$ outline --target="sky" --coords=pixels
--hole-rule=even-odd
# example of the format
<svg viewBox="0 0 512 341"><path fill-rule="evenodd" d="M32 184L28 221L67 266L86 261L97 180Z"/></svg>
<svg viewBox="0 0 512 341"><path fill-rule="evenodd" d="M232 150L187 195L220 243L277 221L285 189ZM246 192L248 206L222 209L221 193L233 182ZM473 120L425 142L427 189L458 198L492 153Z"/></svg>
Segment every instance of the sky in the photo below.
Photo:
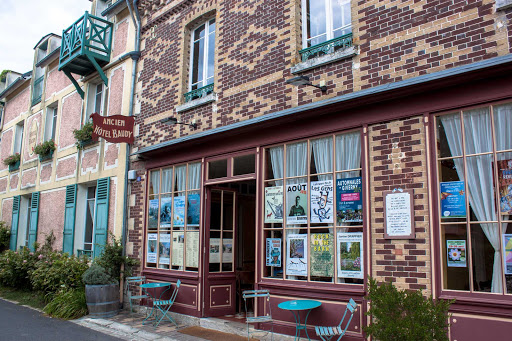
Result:
<svg viewBox="0 0 512 341"><path fill-rule="evenodd" d="M24 73L32 70L34 54L34 47L42 37L49 33L54 33L60 36L63 30L73 24L78 18L84 14L86 10L90 12L92 3L88 0L0 0L0 71L7 69Z"/></svg>

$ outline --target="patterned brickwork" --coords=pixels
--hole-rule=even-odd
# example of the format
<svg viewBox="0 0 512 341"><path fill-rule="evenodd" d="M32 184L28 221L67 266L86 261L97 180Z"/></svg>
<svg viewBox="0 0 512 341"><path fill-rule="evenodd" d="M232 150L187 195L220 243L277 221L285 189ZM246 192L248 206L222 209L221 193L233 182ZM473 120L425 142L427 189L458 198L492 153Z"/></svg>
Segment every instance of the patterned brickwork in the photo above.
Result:
<svg viewBox="0 0 512 341"><path fill-rule="evenodd" d="M431 290L430 261L430 245L428 215L428 195L426 166L425 133L423 121L421 117L394 121L386 124L381 124L370 127L369 139L370 143L370 191L371 215L372 265L373 263L372 276L380 281L393 280L400 288L421 289ZM396 188L414 189L414 218L416 238L409 240L390 240L384 239L384 215L383 192Z"/></svg>

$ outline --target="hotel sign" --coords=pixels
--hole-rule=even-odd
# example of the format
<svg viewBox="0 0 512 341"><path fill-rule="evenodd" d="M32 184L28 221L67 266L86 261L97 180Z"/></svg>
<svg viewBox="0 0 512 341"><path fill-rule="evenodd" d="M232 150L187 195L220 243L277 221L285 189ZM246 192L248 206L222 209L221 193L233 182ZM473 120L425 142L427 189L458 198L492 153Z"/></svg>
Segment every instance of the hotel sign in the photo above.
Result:
<svg viewBox="0 0 512 341"><path fill-rule="evenodd" d="M130 144L134 142L133 130L134 126L134 117L120 115L106 116L102 116L94 112L91 116L93 123L93 128L92 139L96 140L100 137L111 143L128 143Z"/></svg>

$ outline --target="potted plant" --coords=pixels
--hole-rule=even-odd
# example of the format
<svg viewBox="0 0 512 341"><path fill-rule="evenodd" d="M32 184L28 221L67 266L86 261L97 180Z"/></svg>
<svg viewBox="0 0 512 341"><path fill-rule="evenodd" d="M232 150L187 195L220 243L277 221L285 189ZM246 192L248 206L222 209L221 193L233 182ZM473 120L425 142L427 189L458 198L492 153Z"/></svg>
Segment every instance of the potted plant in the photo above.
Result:
<svg viewBox="0 0 512 341"><path fill-rule="evenodd" d="M37 145L33 148L34 153L38 154L39 156L39 160L42 161L50 159L53 157L53 153L56 148L55 144L53 140L49 140Z"/></svg>
<svg viewBox="0 0 512 341"><path fill-rule="evenodd" d="M9 166L9 171L14 171L18 169L19 169L21 156L19 153L15 153L15 154L9 156L3 160L4 164Z"/></svg>
<svg viewBox="0 0 512 341"><path fill-rule="evenodd" d="M97 264L92 264L90 268L86 270L82 276L82 279L85 285L85 292L87 305L89 313L92 317L111 317L116 315L119 310L119 282L112 278L105 268Z"/></svg>
<svg viewBox="0 0 512 341"><path fill-rule="evenodd" d="M73 132L74 136L77 141L76 145L78 149L82 149L86 146L95 142L97 142L92 140L93 124L92 122L87 122L79 129L75 129Z"/></svg>

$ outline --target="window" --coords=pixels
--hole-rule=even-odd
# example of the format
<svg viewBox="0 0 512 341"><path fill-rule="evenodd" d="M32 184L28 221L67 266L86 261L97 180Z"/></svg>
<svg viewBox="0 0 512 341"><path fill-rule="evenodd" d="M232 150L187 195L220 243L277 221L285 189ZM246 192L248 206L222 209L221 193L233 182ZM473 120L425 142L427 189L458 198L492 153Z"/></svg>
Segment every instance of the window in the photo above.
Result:
<svg viewBox="0 0 512 341"><path fill-rule="evenodd" d="M95 16L102 18L107 18L102 16L102 12L110 6L112 2L112 0L97 0L96 5L95 12Z"/></svg>
<svg viewBox="0 0 512 341"><path fill-rule="evenodd" d="M191 40L191 58L190 63L189 92L194 92L194 96L190 97L184 96L189 100L199 97L201 97L213 91L214 75L215 40L215 30L216 26L215 19L211 19L198 27L192 31ZM204 91L195 92L199 89Z"/></svg>
<svg viewBox="0 0 512 341"><path fill-rule="evenodd" d="M40 102L42 97L44 77L44 68L36 66L34 72L33 90L32 95L32 106ZM48 40L42 44L36 49L36 53L35 62L36 64L46 57L48 48Z"/></svg>
<svg viewBox="0 0 512 341"><path fill-rule="evenodd" d="M13 154L20 153L21 153L22 148L23 134L24 128L24 124L22 121L21 123L15 126L15 136L14 145Z"/></svg>
<svg viewBox="0 0 512 341"><path fill-rule="evenodd" d="M512 237L512 141L510 128L512 124L512 103L505 103L452 112L436 116L436 158L439 200L437 205L439 214L441 277L443 289L470 292L488 292L498 294L512 294L512 266L509 255L511 251Z"/></svg>
<svg viewBox="0 0 512 341"><path fill-rule="evenodd" d="M85 222L83 250L93 252L94 221L94 218L96 202L95 203L96 186L92 186L87 188L87 195L85 203Z"/></svg>
<svg viewBox="0 0 512 341"><path fill-rule="evenodd" d="M148 213L146 244L146 266L155 268L191 271L198 271L199 258L200 214L201 163L190 163L151 171L150 175Z"/></svg>
<svg viewBox="0 0 512 341"><path fill-rule="evenodd" d="M29 246L29 232L31 221L30 223L31 215L32 197L30 196L25 200L28 200L28 202L25 212L26 210L26 222L23 245L24 246L28 248Z"/></svg>
<svg viewBox="0 0 512 341"><path fill-rule="evenodd" d="M352 32L351 25L351 5L350 0L302 0L303 12L303 47L305 48L317 45L335 38L339 38Z"/></svg>
<svg viewBox="0 0 512 341"><path fill-rule="evenodd" d="M103 115L104 113L105 101L105 97L106 88L103 83L99 83L95 84L94 83L89 85L87 111L86 121L88 120L91 114L96 113Z"/></svg>
<svg viewBox="0 0 512 341"><path fill-rule="evenodd" d="M363 284L364 275L363 262L363 213L361 155L361 137L358 131L265 148L264 210L265 266L264 276L282 279L321 282Z"/></svg>
<svg viewBox="0 0 512 341"><path fill-rule="evenodd" d="M57 117L58 108L56 107L47 107L45 122L45 124L44 141L55 140L56 131Z"/></svg>

